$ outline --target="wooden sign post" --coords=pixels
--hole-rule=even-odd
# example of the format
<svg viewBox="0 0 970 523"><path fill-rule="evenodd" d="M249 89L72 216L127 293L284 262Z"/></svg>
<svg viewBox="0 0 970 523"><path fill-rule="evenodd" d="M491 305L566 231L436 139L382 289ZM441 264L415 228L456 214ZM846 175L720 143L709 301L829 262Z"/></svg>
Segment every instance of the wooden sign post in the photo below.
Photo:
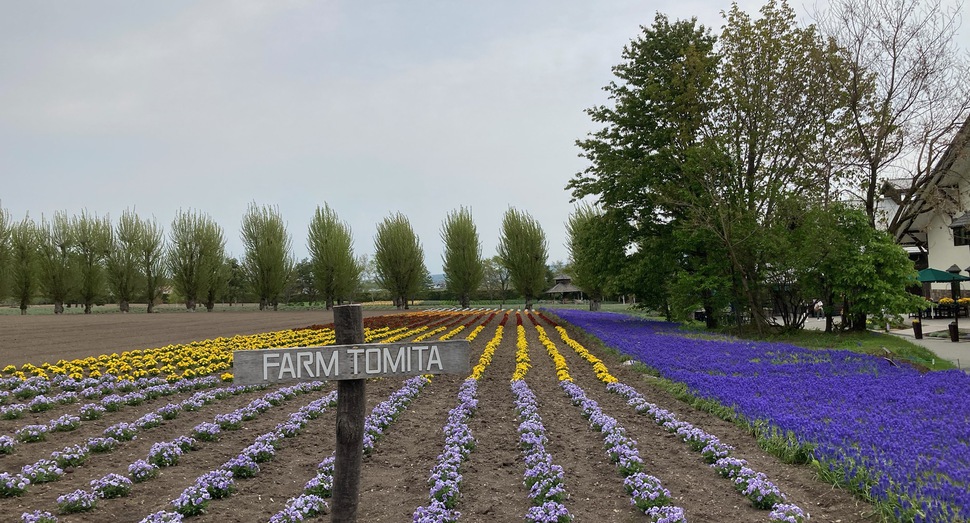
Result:
<svg viewBox="0 0 970 523"><path fill-rule="evenodd" d="M360 305L334 306L335 345L327 346L233 351L233 382L238 385L269 384L298 381L337 380L336 442L331 519L334 523L356 523L362 458L365 414L365 379L373 377L468 373L470 369L470 343L466 340L456 340L413 343L365 344L362 309Z"/></svg>
<svg viewBox="0 0 970 523"><path fill-rule="evenodd" d="M363 452L364 421L366 416L365 379L352 379L338 381L338 390L336 428L336 445L331 520L335 523L355 523L357 519L357 509L359 496L360 474ZM339 345L364 344L364 335L362 309L360 305L334 306L335 343Z"/></svg>

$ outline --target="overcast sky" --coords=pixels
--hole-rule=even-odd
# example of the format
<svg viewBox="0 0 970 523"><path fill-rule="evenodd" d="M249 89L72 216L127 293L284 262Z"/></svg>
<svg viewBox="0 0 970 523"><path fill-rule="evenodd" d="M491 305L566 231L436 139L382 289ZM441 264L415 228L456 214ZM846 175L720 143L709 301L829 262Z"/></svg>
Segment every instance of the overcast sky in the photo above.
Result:
<svg viewBox="0 0 970 523"><path fill-rule="evenodd" d="M595 128L583 109L606 102L603 90L624 47L659 10L673 19L695 17L718 32L730 2L710 0L374 1L189 1L139 2L0 0L0 203L15 219L50 217L56 210L78 215L83 210L116 219L128 207L144 218L155 217L166 230L179 209L203 211L224 228L230 255L242 256L239 223L249 204L277 206L287 224L297 260L306 256L306 229L317 207L327 203L352 226L357 254L372 254L376 223L398 210L409 218L424 247L429 271L441 272L440 225L448 212L461 206L471 207L487 257L494 256L503 213L510 207L527 211L542 224L549 241L550 262L567 259L564 224L573 207L564 185L586 165L574 143ZM744 1L738 4L753 15L763 2ZM808 20L807 4L793 3L801 19ZM970 49L967 27L961 33L962 48Z"/></svg>

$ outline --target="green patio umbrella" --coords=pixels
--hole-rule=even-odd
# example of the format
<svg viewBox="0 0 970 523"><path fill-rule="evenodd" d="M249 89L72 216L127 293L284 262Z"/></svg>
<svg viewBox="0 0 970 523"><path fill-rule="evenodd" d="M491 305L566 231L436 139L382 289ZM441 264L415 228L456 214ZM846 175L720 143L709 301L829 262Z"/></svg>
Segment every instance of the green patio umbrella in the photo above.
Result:
<svg viewBox="0 0 970 523"><path fill-rule="evenodd" d="M970 277L963 276L958 273L959 268L955 265L950 268L953 272L930 268L925 269L918 271L918 278L920 282L946 282L951 284L951 291L953 294L953 299L956 300L960 293L959 288L960 282L970 280ZM958 325L959 317L959 311L957 308L953 315L954 321L950 326L950 335L953 342L959 341L959 329Z"/></svg>
<svg viewBox="0 0 970 523"><path fill-rule="evenodd" d="M942 270L931 268L928 268L918 271L918 280L921 282L942 282L965 281L970 281L970 277L952 273Z"/></svg>

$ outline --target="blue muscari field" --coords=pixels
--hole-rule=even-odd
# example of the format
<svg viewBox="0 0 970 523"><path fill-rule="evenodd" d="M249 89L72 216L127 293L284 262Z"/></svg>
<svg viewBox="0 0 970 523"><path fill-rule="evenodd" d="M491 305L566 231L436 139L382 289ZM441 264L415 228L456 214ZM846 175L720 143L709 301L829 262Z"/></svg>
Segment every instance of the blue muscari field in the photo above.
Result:
<svg viewBox="0 0 970 523"><path fill-rule="evenodd" d="M764 420L783 433L792 432L799 443L815 445L814 457L831 470L843 472L846 481L895 506L896 517L902 521L950 522L969 518L970 509L970 376L958 370L921 373L904 365L897 367L882 359L842 350L809 350L782 343L698 339L681 336L677 324L646 320L621 314L556 309L555 314L601 339L605 343L657 370L666 378L686 384L695 396L715 400L753 421Z"/></svg>

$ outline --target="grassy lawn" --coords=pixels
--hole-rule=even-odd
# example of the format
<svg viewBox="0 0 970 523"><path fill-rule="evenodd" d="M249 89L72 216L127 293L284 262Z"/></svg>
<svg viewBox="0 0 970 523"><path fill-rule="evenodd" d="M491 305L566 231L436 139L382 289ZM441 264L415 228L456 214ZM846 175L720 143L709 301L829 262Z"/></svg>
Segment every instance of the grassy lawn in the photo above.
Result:
<svg viewBox="0 0 970 523"><path fill-rule="evenodd" d="M875 332L859 332L827 333L817 330L805 329L796 332L766 336L759 338L765 341L781 342L812 349L843 349L878 356L890 356L894 360L906 360L920 366L935 370L952 369L956 367L951 361L938 357L930 350L894 335ZM758 337L745 335L746 338L759 339Z"/></svg>

